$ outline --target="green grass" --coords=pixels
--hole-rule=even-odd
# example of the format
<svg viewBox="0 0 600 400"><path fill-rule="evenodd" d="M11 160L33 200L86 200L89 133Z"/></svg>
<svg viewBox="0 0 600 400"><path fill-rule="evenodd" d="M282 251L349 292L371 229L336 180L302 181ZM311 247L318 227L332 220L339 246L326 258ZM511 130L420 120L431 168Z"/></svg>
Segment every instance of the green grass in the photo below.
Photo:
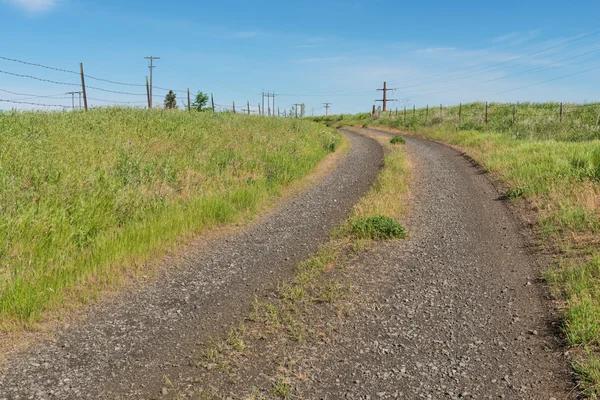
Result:
<svg viewBox="0 0 600 400"><path fill-rule="evenodd" d="M403 137L399 135L398 135L394 137L390 140L391 145L392 144L405 144L405 141Z"/></svg>
<svg viewBox="0 0 600 400"><path fill-rule="evenodd" d="M353 235L361 239L389 239L402 238L406 236L406 232L403 226L397 221L391 218L384 216L376 216L372 217L354 217L349 220L350 229Z"/></svg>
<svg viewBox="0 0 600 400"><path fill-rule="evenodd" d="M488 122L485 124L485 103L462 105L460 123L458 117L459 107L443 108L441 116L439 109L420 109L412 117L412 110L408 111L406 121L402 112L397 117L386 115L377 120L359 121L361 125L391 128L455 145L461 148L509 187L502 196L514 201L524 197L536 212L540 234L545 243L559 254L558 263L547 272L546 279L555 295L564 303L564 335L575 356L574 367L586 395L592 398L600 397L600 363L597 358L600 351L600 256L598 252L600 241L600 129L596 126L600 112L600 105L564 105L563 122L560 121L560 107L558 103L522 104L515 107L515 123L512 119L512 105L491 103L488 108ZM357 125L357 119L346 117L350 124Z"/></svg>
<svg viewBox="0 0 600 400"><path fill-rule="evenodd" d="M186 239L210 227L227 224L249 217L282 189L307 174L340 143L340 136L306 120L266 118L227 114L195 113L108 108L85 112L8 112L0 113L0 234L0 329L9 330L32 327L50 312L90 301L103 289L117 287L123 275L134 275L145 269L144 264Z"/></svg>

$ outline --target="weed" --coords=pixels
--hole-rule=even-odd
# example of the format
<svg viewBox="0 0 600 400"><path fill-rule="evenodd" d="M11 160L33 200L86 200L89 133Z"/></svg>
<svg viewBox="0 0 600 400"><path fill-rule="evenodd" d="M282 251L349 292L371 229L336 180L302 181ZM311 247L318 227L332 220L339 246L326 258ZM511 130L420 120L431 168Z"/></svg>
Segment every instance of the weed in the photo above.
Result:
<svg viewBox="0 0 600 400"><path fill-rule="evenodd" d="M406 143L404 138L402 136L398 135L395 135L390 141L391 144L404 144Z"/></svg>
<svg viewBox="0 0 600 400"><path fill-rule="evenodd" d="M281 376L280 378L273 382L272 383L272 387L271 392L273 395L283 399L287 399L291 396L292 392L292 387L289 383L287 379Z"/></svg>
<svg viewBox="0 0 600 400"><path fill-rule="evenodd" d="M351 232L356 238L371 239L387 239L402 238L406 236L406 232L403 226L397 221L391 218L384 216L377 216L373 217L357 217L351 218L349 222L350 226Z"/></svg>

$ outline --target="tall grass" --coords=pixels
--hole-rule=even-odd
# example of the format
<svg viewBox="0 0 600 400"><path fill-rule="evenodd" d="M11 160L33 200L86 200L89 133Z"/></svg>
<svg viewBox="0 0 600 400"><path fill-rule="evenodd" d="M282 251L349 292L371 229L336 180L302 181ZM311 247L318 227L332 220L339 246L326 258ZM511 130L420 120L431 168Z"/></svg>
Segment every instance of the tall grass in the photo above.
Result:
<svg viewBox="0 0 600 400"><path fill-rule="evenodd" d="M338 135L308 121L244 116L230 114L194 113L107 108L85 112L53 113L31 112L0 112L0 328L6 330L26 328L43 318L48 311L87 301L95 296L102 287L116 285L124 274L133 274L147 259L160 254L180 240L215 225L226 224L252 213L269 198L278 194L279 190L307 174L329 153L335 150L340 140Z"/></svg>

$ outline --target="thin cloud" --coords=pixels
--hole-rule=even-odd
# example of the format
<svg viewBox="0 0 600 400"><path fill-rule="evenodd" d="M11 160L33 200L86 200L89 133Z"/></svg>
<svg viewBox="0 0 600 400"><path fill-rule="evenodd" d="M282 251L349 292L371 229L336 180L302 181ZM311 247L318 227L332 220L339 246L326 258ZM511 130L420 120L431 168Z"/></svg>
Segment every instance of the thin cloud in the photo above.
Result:
<svg viewBox="0 0 600 400"><path fill-rule="evenodd" d="M520 32L516 31L503 35L492 38L492 42L498 44L505 44L518 45L533 39L537 37L541 34L541 29L533 29L535 30L530 30L526 32Z"/></svg>
<svg viewBox="0 0 600 400"><path fill-rule="evenodd" d="M45 12L55 7L58 3L54 0L7 0L8 3L16 7L23 9L28 12L33 13L40 13Z"/></svg>
<svg viewBox="0 0 600 400"><path fill-rule="evenodd" d="M343 57L339 56L341 57L321 57L300 59L295 61L295 62L299 64L320 63L332 63L341 62L347 60L347 57Z"/></svg>
<svg viewBox="0 0 600 400"><path fill-rule="evenodd" d="M413 53L432 53L447 52L451 52L456 50L456 48L452 47L438 47L436 48L432 48L418 49L413 51Z"/></svg>

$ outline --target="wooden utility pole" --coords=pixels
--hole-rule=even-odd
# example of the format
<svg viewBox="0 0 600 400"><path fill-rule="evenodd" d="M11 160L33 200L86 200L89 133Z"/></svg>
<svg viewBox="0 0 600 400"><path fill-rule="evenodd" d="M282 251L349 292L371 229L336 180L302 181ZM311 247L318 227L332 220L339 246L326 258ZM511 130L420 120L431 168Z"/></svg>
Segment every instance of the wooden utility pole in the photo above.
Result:
<svg viewBox="0 0 600 400"><path fill-rule="evenodd" d="M404 125L406 122L406 106L404 106Z"/></svg>
<svg viewBox="0 0 600 400"><path fill-rule="evenodd" d="M149 88L148 76L146 76L146 85L147 97L147 101L148 109L152 108L151 107L150 95Z"/></svg>
<svg viewBox="0 0 600 400"><path fill-rule="evenodd" d="M516 109L514 104L513 103L512 112L512 122L514 125L515 121L515 115Z"/></svg>
<svg viewBox="0 0 600 400"><path fill-rule="evenodd" d="M191 89L187 88L188 105L188 112L191 113L191 103L190 90Z"/></svg>
<svg viewBox="0 0 600 400"><path fill-rule="evenodd" d="M462 105L462 103L459 104L458 119L458 123L460 126L461 121Z"/></svg>
<svg viewBox="0 0 600 400"><path fill-rule="evenodd" d="M387 109L387 102L392 101L397 101L394 99L387 99L387 91L396 90L394 89L389 89L387 88L387 84L385 81L383 84L383 89L376 89L379 91L383 91L383 99L381 100L375 100L383 102L383 110L381 111L385 112Z"/></svg>
<svg viewBox="0 0 600 400"><path fill-rule="evenodd" d="M295 103L297 104L294 104L295 110L295 117L298 118L298 107L303 107L303 104L299 103Z"/></svg>
<svg viewBox="0 0 600 400"><path fill-rule="evenodd" d="M442 104L440 104L440 119L442 118L443 108Z"/></svg>
<svg viewBox="0 0 600 400"><path fill-rule="evenodd" d="M212 111L214 114L215 110L215 107L213 94L211 92L211 99Z"/></svg>
<svg viewBox="0 0 600 400"><path fill-rule="evenodd" d="M376 110L375 109L375 105L373 105L372 110L372 115L375 115Z"/></svg>
<svg viewBox="0 0 600 400"><path fill-rule="evenodd" d="M416 105L413 105L413 117L415 117L416 111Z"/></svg>
<svg viewBox="0 0 600 400"><path fill-rule="evenodd" d="M247 101L247 114L250 115L250 108L249 101Z"/></svg>
<svg viewBox="0 0 600 400"><path fill-rule="evenodd" d="M161 58L159 57L152 56L143 57L150 60L149 68L150 70L150 77L149 96L150 100L149 102L149 106L150 110L152 108L153 90L152 91L153 85L153 68L154 68L153 64L153 60L156 60Z"/></svg>
<svg viewBox="0 0 600 400"><path fill-rule="evenodd" d="M233 108L233 112L235 115L236 111L235 106L235 101L232 102Z"/></svg>
<svg viewBox="0 0 600 400"><path fill-rule="evenodd" d="M71 94L72 98L72 109L75 109L74 96L76 94L80 95L79 96L79 108L81 108L81 91L76 91L72 92L67 92L64 94Z"/></svg>
<svg viewBox="0 0 600 400"><path fill-rule="evenodd" d="M330 106L333 103L321 103L325 106L326 110L326 117L328 114L328 110Z"/></svg>
<svg viewBox="0 0 600 400"><path fill-rule="evenodd" d="M84 107L85 111L88 111L87 97L86 92L85 82L84 75L83 65L84 64L80 63L80 72L81 76L82 90L84 102Z"/></svg>
<svg viewBox="0 0 600 400"><path fill-rule="evenodd" d="M265 94L263 90L262 95L262 115L264 115L264 109L265 111L264 102Z"/></svg>
<svg viewBox="0 0 600 400"><path fill-rule="evenodd" d="M261 105L262 104L258 103L258 114L260 117L261 113Z"/></svg>
<svg viewBox="0 0 600 400"><path fill-rule="evenodd" d="M280 116L280 111L279 107L277 107L278 115L279 118Z"/></svg>
<svg viewBox="0 0 600 400"><path fill-rule="evenodd" d="M426 124L428 121L428 113L429 109L427 104L426 109Z"/></svg>

